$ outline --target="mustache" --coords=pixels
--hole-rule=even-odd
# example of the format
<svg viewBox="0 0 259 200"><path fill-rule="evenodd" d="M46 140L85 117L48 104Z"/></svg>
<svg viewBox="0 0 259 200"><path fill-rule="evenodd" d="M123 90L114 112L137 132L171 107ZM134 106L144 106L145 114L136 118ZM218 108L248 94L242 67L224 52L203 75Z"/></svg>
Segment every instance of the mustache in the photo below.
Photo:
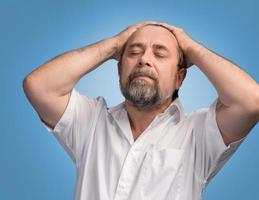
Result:
<svg viewBox="0 0 259 200"><path fill-rule="evenodd" d="M132 72L129 76L128 78L130 82L135 78L139 76L146 76L153 80L156 80L157 78L155 74L150 70L147 68L138 68Z"/></svg>

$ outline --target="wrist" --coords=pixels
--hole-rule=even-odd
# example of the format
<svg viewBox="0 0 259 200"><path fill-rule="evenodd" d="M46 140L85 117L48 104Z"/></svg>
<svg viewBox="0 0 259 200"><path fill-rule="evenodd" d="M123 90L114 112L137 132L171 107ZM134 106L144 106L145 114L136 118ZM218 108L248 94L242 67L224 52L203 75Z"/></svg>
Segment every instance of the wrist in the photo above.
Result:
<svg viewBox="0 0 259 200"><path fill-rule="evenodd" d="M123 47L123 42L122 42L120 37L116 36L115 36L111 38L110 39L113 44L113 53L111 57L111 58L116 60L119 61L121 55L121 51Z"/></svg>
<svg viewBox="0 0 259 200"><path fill-rule="evenodd" d="M187 60L188 58L189 63L191 63L196 65L200 56L201 56L203 51L204 51L204 46L199 43L195 41L192 41L188 48L186 50Z"/></svg>
<svg viewBox="0 0 259 200"><path fill-rule="evenodd" d="M113 56L117 51L118 47L117 46L117 40L114 38L108 38L104 40L100 43L99 42L98 49L100 53L100 56L102 60L107 60L113 58Z"/></svg>

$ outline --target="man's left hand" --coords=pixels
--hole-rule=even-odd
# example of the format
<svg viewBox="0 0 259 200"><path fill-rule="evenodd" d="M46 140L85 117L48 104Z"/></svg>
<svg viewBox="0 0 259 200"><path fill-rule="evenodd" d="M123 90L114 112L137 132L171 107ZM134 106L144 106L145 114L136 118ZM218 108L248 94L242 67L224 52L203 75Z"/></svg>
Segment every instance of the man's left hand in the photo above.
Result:
<svg viewBox="0 0 259 200"><path fill-rule="evenodd" d="M184 56L186 60L187 66L187 68L191 67L194 63L192 58L192 54L191 51L195 49L200 47L200 44L195 41L181 28L167 24L168 23L158 23L161 25L165 27L171 31L176 38L176 39L178 42L180 48L183 52Z"/></svg>

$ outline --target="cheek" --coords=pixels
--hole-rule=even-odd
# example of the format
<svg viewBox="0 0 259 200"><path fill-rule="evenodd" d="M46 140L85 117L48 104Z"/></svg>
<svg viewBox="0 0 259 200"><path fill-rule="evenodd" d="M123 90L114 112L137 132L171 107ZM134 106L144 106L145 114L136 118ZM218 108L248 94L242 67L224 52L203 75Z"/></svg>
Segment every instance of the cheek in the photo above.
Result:
<svg viewBox="0 0 259 200"><path fill-rule="evenodd" d="M173 69L162 69L161 71L161 68L159 73L160 75L160 87L166 89L171 89L175 87L175 83L176 79L175 74L176 76L176 72L173 71Z"/></svg>
<svg viewBox="0 0 259 200"><path fill-rule="evenodd" d="M131 59L123 58L125 59L122 59L120 67L120 73L123 79L124 78L126 77L127 78L132 71L134 67L135 65L136 67L136 61L134 61Z"/></svg>
<svg viewBox="0 0 259 200"><path fill-rule="evenodd" d="M129 58L125 56L124 56L122 60L122 67L125 68L129 69L134 67L135 66L136 66L138 59L135 59Z"/></svg>
<svg viewBox="0 0 259 200"><path fill-rule="evenodd" d="M131 71L130 67L129 67L128 63L122 63L119 70L120 76L120 77L122 84L125 84L127 80L129 75L130 75Z"/></svg>

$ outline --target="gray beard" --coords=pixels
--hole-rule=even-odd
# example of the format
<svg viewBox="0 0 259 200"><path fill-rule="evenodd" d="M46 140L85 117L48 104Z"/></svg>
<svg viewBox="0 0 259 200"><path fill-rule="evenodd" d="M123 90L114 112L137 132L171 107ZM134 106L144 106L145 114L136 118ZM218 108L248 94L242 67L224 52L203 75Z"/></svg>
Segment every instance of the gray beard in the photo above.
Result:
<svg viewBox="0 0 259 200"><path fill-rule="evenodd" d="M158 85L158 81L153 79L152 83L150 83L144 80L136 79L132 79L134 80L127 80L126 86L124 88L122 85L120 80L120 88L122 93L124 97L128 100L136 107L140 109L148 108L153 105L158 104L161 102L161 96L160 91Z"/></svg>

